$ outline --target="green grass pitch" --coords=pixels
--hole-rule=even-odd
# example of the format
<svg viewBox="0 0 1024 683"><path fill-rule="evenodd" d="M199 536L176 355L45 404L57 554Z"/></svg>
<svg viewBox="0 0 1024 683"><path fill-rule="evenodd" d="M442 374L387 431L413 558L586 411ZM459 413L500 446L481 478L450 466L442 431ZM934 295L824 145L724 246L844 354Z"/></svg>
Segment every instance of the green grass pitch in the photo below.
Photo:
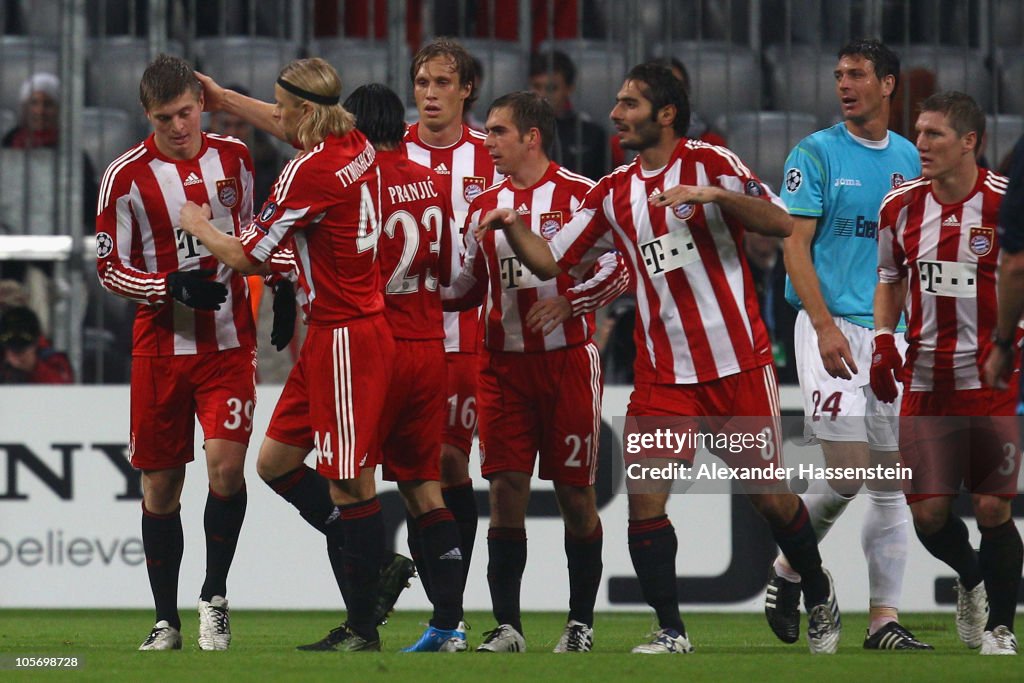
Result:
<svg viewBox="0 0 1024 683"><path fill-rule="evenodd" d="M150 611L46 610L0 610L0 661L6 670L0 672L0 680L155 681L370 681L463 682L512 681L588 683L595 680L634 683L661 681L811 681L871 683L875 681L1024 681L1024 663L1017 657L982 657L964 647L956 637L952 614L903 614L902 622L937 650L929 653L866 652L860 647L867 622L865 614L843 614L843 638L836 656L810 656L805 642L787 646L775 640L760 614L688 613L685 617L696 651L693 655L648 657L628 654L631 647L643 641L652 626L650 614L608 613L597 615L594 652L584 655L555 655L550 652L564 625L564 613L528 613L524 617L528 651L523 654L400 654L396 650L417 640L428 614L419 612L398 612L382 630L383 653L311 653L294 651L294 645L316 641L338 622L331 612L239 611L232 612L233 642L230 652L216 653L201 652L196 644L197 616L183 609L183 651L146 653L134 651L152 626ZM84 664L75 671L40 670L13 672L9 670L14 656L78 656ZM469 613L471 650L482 641L482 632L493 625L489 614Z"/></svg>

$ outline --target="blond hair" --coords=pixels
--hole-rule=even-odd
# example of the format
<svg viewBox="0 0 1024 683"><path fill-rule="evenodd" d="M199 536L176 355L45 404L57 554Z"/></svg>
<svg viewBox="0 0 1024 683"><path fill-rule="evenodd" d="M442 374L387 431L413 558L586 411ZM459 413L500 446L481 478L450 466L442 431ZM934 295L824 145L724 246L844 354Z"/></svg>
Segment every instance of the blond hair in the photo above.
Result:
<svg viewBox="0 0 1024 683"><path fill-rule="evenodd" d="M286 65L279 74L279 79L307 92L326 97L340 97L342 87L341 80L336 70L327 62L319 57L295 60ZM296 132L296 138L303 148L310 148L321 142L329 135L344 135L355 128L355 117L340 104L323 104L304 100L312 106L311 115L301 121ZM303 100L300 96L291 95L297 99Z"/></svg>

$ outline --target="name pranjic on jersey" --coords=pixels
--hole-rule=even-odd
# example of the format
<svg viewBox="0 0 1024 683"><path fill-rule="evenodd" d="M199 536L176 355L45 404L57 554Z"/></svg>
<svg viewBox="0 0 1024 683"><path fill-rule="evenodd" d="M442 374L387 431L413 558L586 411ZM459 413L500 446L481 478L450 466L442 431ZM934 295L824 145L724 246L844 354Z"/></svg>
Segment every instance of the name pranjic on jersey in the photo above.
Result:
<svg viewBox="0 0 1024 683"><path fill-rule="evenodd" d="M389 196L392 203L409 203L424 199L437 197L438 194L431 179L428 179L407 184L388 187Z"/></svg>

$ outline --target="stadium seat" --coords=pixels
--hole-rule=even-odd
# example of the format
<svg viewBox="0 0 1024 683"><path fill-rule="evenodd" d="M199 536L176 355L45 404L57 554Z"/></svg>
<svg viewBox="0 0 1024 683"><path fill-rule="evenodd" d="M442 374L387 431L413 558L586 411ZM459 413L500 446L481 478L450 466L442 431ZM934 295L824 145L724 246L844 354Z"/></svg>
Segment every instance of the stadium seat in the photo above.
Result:
<svg viewBox="0 0 1024 683"><path fill-rule="evenodd" d="M986 159L992 168L998 167L1004 157L1011 152L1017 142L1024 133L1024 116L1003 114L1005 115L986 115L986 142L984 150Z"/></svg>
<svg viewBox="0 0 1024 683"><path fill-rule="evenodd" d="M728 145L755 173L778 193L783 176L785 159L797 142L819 128L816 116L810 113L789 112L748 111L735 113L720 117L717 122L718 129L723 130L728 140Z"/></svg>
<svg viewBox="0 0 1024 683"><path fill-rule="evenodd" d="M765 49L765 60L768 66L771 97L775 109L781 111L801 111L813 113L817 119L819 127L828 126L839 114L839 107L836 96L834 74L837 61L833 51L824 51L809 45L794 45L787 49L785 45L776 44Z"/></svg>
<svg viewBox="0 0 1024 683"><path fill-rule="evenodd" d="M15 111L10 109L0 109L0 136L6 135L9 132L17 125L17 115Z"/></svg>
<svg viewBox="0 0 1024 683"><path fill-rule="evenodd" d="M52 235L67 232L58 226L56 190L57 182L57 150L52 148L30 149L0 149L0 231L18 235Z"/></svg>
<svg viewBox="0 0 1024 683"><path fill-rule="evenodd" d="M19 94L22 83L31 75L41 72L47 72L58 75L59 71L57 46L52 40L19 36L1 35L0 40L0 103L4 108L17 109L19 105Z"/></svg>
<svg viewBox="0 0 1024 683"><path fill-rule="evenodd" d="M62 29L61 12L64 4L63 0L20 0L21 11L27 34L31 36L58 38Z"/></svg>
<svg viewBox="0 0 1024 683"><path fill-rule="evenodd" d="M122 110L106 108L84 108L82 115L82 131L83 149L89 156L97 173L101 177L108 164L140 140L130 114Z"/></svg>
<svg viewBox="0 0 1024 683"><path fill-rule="evenodd" d="M589 115L592 120L610 129L608 116L615 103L615 97L622 83L623 78L628 69L623 51L609 42L597 40L581 40L567 41L563 40L553 44L546 41L539 46L538 51L542 53L556 48L567 54L577 67L576 88L572 98L575 108Z"/></svg>
<svg viewBox="0 0 1024 683"><path fill-rule="evenodd" d="M483 69L483 77L475 107L480 116L483 117L489 104L497 97L509 92L528 89L526 56L523 52L519 43L495 40L475 39L460 39L460 43L475 57L480 61Z"/></svg>
<svg viewBox="0 0 1024 683"><path fill-rule="evenodd" d="M999 103L999 111L1018 114L1024 111L1024 48L1017 47L1001 49L998 53L998 59L1001 85Z"/></svg>
<svg viewBox="0 0 1024 683"><path fill-rule="evenodd" d="M653 54L657 57L674 56L683 62L689 74L691 85L690 94L694 109L701 112L712 120L731 111L756 110L761 107L761 71L758 57L750 48L718 42L706 41L679 41L654 45Z"/></svg>
<svg viewBox="0 0 1024 683"><path fill-rule="evenodd" d="M401 97L408 86L407 66L409 58L404 43L401 47L401 56L400 60L403 65L403 79L399 84L390 83L389 75L392 71L389 61L389 45L385 42L342 38L313 40L309 46L309 55L321 57L333 65L341 75L344 97L360 86L375 82L389 84Z"/></svg>
<svg viewBox="0 0 1024 683"><path fill-rule="evenodd" d="M985 57L980 51L962 48L927 45L911 45L909 46L893 46L901 60L901 70L905 72L916 67L928 68L935 73L937 90L957 90L965 92L973 97L984 110L991 106L992 77L985 65Z"/></svg>
<svg viewBox="0 0 1024 683"><path fill-rule="evenodd" d="M90 40L87 73L86 106L107 107L125 110L135 119L137 128L140 133L148 129L139 100L139 82L147 65L156 54L151 54L148 40L127 36L117 36ZM172 55L184 56L182 44L172 41L167 44L165 52Z"/></svg>
<svg viewBox="0 0 1024 683"><path fill-rule="evenodd" d="M240 85L247 89L252 96L266 101L273 99L273 83L282 67L297 56L297 45L289 40L258 36L242 36L232 35L196 39L194 46L198 67L222 85Z"/></svg>

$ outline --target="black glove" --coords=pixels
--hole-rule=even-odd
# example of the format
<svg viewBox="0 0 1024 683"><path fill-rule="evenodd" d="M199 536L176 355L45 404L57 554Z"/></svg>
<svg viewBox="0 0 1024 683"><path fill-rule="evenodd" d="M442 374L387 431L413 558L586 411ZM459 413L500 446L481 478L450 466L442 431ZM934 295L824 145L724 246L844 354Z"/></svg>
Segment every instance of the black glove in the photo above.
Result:
<svg viewBox="0 0 1024 683"><path fill-rule="evenodd" d="M213 269L178 271L170 273L166 276L167 287L172 297L189 307L202 310L219 310L221 306L227 299L227 289L225 285L217 281L208 279L217 272Z"/></svg>
<svg viewBox="0 0 1024 683"><path fill-rule="evenodd" d="M270 339L277 351L283 350L290 342L294 335L296 316L296 304L294 287L290 281L283 279L276 284L274 291L273 311L274 315L272 330Z"/></svg>

